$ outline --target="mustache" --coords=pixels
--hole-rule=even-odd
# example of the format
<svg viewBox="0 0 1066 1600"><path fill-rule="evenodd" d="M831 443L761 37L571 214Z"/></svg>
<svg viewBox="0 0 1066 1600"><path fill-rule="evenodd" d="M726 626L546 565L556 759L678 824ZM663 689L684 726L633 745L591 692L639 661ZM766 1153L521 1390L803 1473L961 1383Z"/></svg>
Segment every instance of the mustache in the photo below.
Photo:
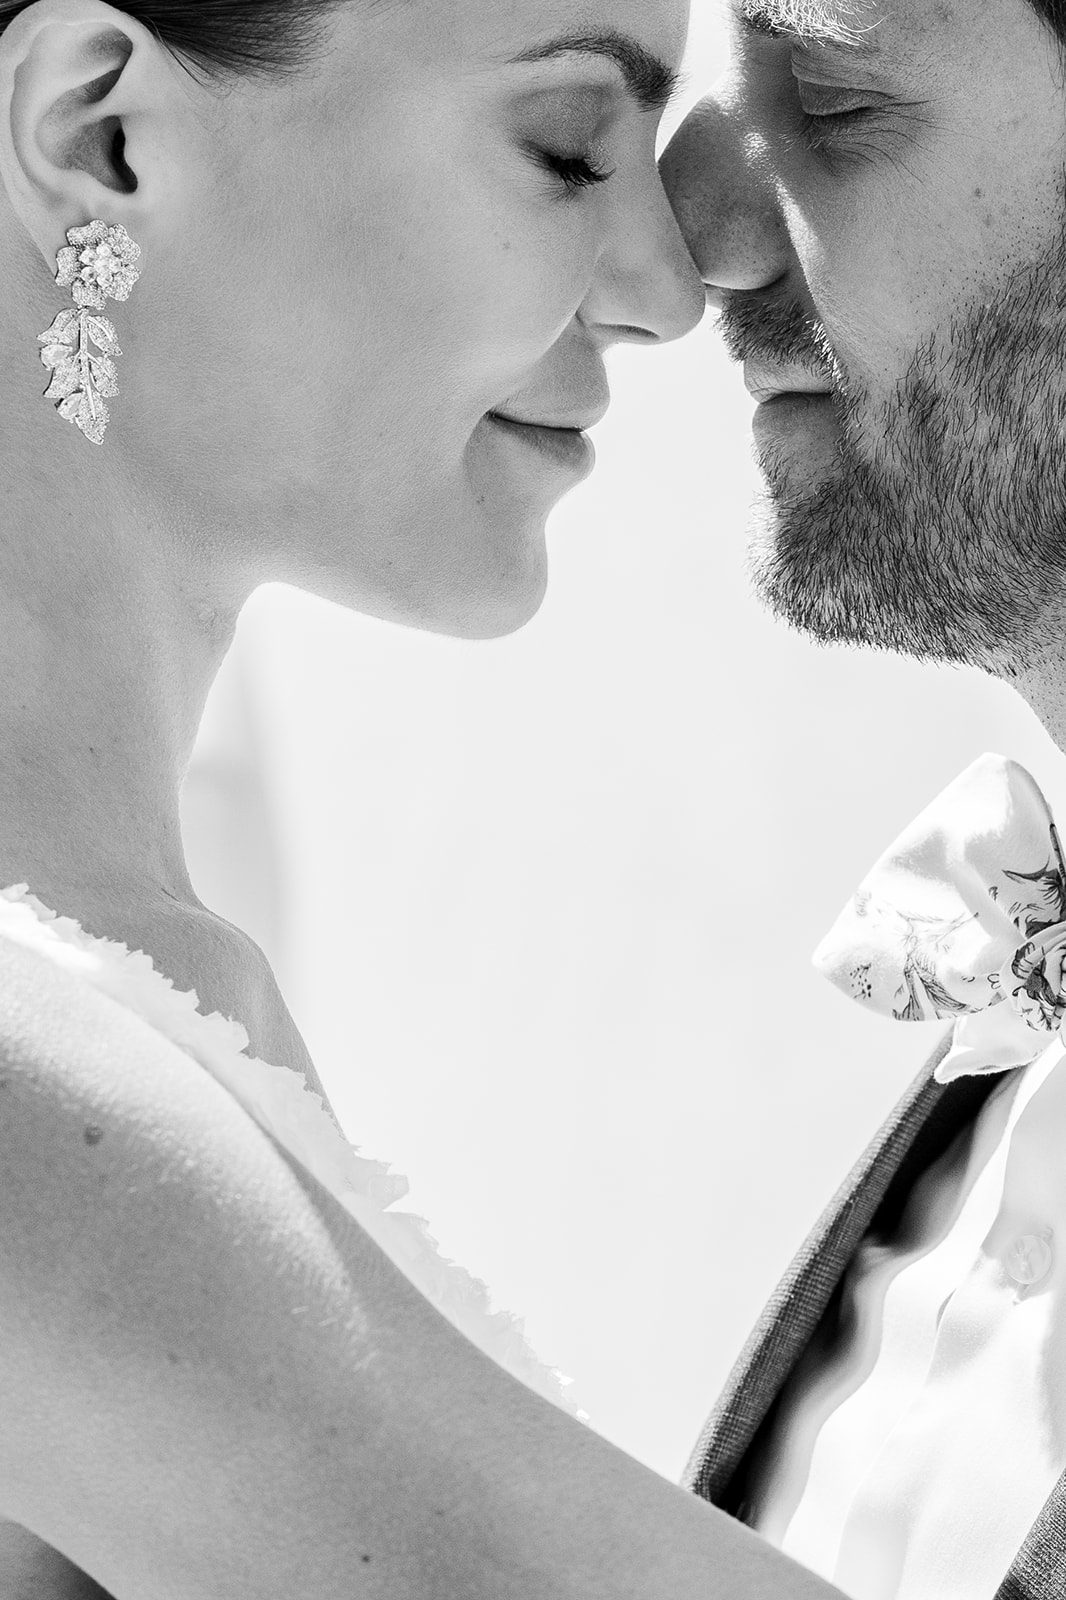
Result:
<svg viewBox="0 0 1066 1600"><path fill-rule="evenodd" d="M815 317L791 300L769 297L763 292L730 291L725 294L717 326L730 357L737 363L759 358L785 365L804 365L827 382L839 383L840 371L825 332Z"/></svg>

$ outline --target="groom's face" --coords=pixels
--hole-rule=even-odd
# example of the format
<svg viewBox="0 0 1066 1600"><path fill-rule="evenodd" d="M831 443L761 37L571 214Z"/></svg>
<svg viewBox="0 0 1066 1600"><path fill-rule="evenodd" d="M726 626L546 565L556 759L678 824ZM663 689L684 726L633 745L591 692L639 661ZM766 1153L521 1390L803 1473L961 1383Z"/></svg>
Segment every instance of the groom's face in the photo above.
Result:
<svg viewBox="0 0 1066 1600"><path fill-rule="evenodd" d="M713 302L722 309L721 331L758 399L754 439L765 486L756 513L753 564L759 592L776 612L819 639L848 640L1011 672L1061 637L1066 611L1066 59L1058 36L1028 0L733 0L734 53L730 72L680 129L663 158L664 179Z"/></svg>

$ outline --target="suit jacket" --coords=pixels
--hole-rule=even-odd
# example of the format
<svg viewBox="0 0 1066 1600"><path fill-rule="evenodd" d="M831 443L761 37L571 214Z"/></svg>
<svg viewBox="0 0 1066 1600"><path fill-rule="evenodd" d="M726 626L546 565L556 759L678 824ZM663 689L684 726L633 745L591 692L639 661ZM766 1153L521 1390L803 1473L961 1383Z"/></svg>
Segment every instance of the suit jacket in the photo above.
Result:
<svg viewBox="0 0 1066 1600"><path fill-rule="evenodd" d="M949 1033L906 1092L819 1219L775 1291L733 1369L689 1459L681 1485L743 1521L746 1514L746 1479L778 1397L824 1315L833 1315L843 1275L868 1229L891 1231L916 1180L978 1111L1003 1074L961 1077L945 1087L934 1080L933 1071L951 1043ZM1066 1478L1063 1474L991 1600L1062 1600L1066 1593Z"/></svg>

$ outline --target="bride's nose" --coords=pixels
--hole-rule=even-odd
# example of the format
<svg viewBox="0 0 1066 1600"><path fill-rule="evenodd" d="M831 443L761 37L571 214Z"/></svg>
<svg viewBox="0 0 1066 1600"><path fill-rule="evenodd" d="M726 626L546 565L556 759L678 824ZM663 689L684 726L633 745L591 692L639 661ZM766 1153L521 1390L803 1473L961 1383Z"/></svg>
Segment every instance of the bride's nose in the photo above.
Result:
<svg viewBox="0 0 1066 1600"><path fill-rule="evenodd" d="M704 284L708 301L719 308L726 291L761 289L781 278L788 271L790 244L770 174L753 160L747 125L727 90L716 89L689 114L660 158L660 173L681 231Z"/></svg>
<svg viewBox="0 0 1066 1600"><path fill-rule="evenodd" d="M707 309L703 284L660 185L654 183L641 203L642 215L628 208L620 217L582 311L582 322L601 332L606 343L629 342L661 343L677 339L694 330Z"/></svg>

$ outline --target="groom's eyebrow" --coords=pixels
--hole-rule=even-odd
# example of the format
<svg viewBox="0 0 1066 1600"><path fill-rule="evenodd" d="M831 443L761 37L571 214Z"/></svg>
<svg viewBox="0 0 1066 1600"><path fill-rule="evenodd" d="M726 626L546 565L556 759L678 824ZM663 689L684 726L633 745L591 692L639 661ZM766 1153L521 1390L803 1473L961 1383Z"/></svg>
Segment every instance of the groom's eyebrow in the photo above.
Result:
<svg viewBox="0 0 1066 1600"><path fill-rule="evenodd" d="M861 54L875 54L879 49L875 36L876 23L870 19L870 8L866 0L738 0L735 10L744 31L753 34L789 37L806 44L845 47Z"/></svg>
<svg viewBox="0 0 1066 1600"><path fill-rule="evenodd" d="M590 55L610 60L619 68L628 90L642 110L660 112L666 109L680 87L681 75L628 34L613 30L582 32L570 32L531 47L510 58L509 65L537 63L576 54Z"/></svg>

